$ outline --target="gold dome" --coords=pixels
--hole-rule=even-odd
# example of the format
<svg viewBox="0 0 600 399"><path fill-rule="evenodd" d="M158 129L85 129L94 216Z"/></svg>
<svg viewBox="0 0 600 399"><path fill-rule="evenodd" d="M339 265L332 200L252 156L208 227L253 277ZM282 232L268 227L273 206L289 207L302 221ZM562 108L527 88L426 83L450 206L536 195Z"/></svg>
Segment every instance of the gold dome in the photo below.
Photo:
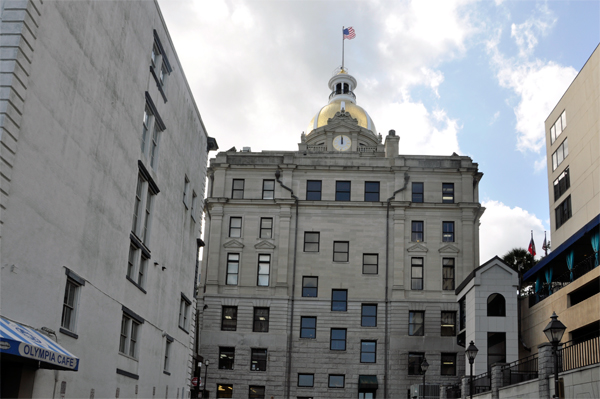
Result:
<svg viewBox="0 0 600 399"><path fill-rule="evenodd" d="M307 134L320 127L327 125L328 119L333 118L337 112L341 111L343 102L345 111L350 114L352 118L357 119L358 125L376 134L376 129L372 120L365 110L361 107L348 101L336 100L323 107L312 119L307 128L306 133Z"/></svg>

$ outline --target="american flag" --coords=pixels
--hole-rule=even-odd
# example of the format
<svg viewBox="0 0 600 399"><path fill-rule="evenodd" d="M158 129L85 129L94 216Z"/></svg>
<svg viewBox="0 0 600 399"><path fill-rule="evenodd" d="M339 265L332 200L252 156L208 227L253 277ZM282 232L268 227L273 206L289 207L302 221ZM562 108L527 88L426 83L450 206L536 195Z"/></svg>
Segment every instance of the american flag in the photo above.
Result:
<svg viewBox="0 0 600 399"><path fill-rule="evenodd" d="M353 27L349 27L344 29L343 30L344 39L346 39L350 40L356 37Z"/></svg>

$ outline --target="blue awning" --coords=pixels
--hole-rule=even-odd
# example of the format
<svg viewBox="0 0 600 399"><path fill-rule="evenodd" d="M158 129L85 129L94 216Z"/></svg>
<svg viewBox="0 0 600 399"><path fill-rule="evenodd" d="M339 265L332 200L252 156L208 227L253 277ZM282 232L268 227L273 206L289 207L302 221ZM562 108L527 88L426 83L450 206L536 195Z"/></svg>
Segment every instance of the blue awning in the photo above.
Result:
<svg viewBox="0 0 600 399"><path fill-rule="evenodd" d="M0 353L10 354L42 362L48 368L78 371L79 359L48 337L33 329L10 321L0 316Z"/></svg>

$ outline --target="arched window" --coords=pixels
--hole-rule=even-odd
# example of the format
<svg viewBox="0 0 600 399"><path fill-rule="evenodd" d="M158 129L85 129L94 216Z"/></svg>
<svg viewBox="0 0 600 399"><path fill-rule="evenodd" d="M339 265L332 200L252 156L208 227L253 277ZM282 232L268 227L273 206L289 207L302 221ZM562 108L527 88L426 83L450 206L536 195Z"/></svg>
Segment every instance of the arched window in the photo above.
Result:
<svg viewBox="0 0 600 399"><path fill-rule="evenodd" d="M487 316L495 316L506 317L506 307L505 298L501 294L495 293L489 296L487 302Z"/></svg>

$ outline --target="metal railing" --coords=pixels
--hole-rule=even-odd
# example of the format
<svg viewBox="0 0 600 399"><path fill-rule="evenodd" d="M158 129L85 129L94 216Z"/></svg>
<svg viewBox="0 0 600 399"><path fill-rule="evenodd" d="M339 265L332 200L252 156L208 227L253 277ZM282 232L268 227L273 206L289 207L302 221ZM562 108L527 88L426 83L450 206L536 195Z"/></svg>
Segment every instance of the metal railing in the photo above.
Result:
<svg viewBox="0 0 600 399"><path fill-rule="evenodd" d="M491 379L490 374L491 373L487 372L473 377L473 386L474 394L484 393L485 392L491 391Z"/></svg>
<svg viewBox="0 0 600 399"><path fill-rule="evenodd" d="M600 337L596 336L584 341L569 341L562 345L562 348L558 349L559 372L571 370L591 365L600 363Z"/></svg>
<svg viewBox="0 0 600 399"><path fill-rule="evenodd" d="M538 378L538 354L534 354L511 363L503 367L502 371L503 375L502 386L507 386Z"/></svg>
<svg viewBox="0 0 600 399"><path fill-rule="evenodd" d="M446 398L449 399L460 399L461 397L461 388L460 384L454 384L456 385L449 386L445 388L446 390Z"/></svg>
<svg viewBox="0 0 600 399"><path fill-rule="evenodd" d="M313 152L325 152L327 148L326 145L308 145L307 148L308 151Z"/></svg>
<svg viewBox="0 0 600 399"><path fill-rule="evenodd" d="M342 92L340 91L334 91L329 95L329 99L336 95L348 95L354 98L356 98L355 94L351 91Z"/></svg>
<svg viewBox="0 0 600 399"><path fill-rule="evenodd" d="M358 152L375 152L377 151L377 147L375 146L358 146L357 148Z"/></svg>

